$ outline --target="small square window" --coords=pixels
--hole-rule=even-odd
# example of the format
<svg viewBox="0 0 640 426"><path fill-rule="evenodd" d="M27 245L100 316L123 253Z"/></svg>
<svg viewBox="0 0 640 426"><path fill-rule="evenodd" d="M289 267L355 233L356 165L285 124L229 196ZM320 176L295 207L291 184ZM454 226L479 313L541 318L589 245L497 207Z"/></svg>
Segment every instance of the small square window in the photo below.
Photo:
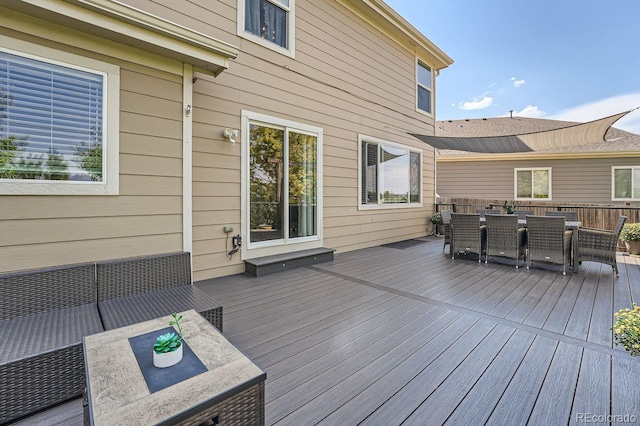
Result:
<svg viewBox="0 0 640 426"><path fill-rule="evenodd" d="M515 169L515 199L551 199L551 168L534 168L532 169Z"/></svg>
<svg viewBox="0 0 640 426"><path fill-rule="evenodd" d="M238 35L253 41L266 47L288 55L293 57L294 49L294 0L239 0L238 9Z"/></svg>
<svg viewBox="0 0 640 426"><path fill-rule="evenodd" d="M613 200L640 200L640 166L633 166L629 167L612 167L612 186Z"/></svg>

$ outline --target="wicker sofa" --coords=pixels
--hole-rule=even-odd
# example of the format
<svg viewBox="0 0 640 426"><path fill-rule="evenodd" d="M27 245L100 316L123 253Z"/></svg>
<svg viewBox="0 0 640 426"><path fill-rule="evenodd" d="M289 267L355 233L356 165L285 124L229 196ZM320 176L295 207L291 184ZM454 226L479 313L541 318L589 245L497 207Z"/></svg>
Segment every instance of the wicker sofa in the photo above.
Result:
<svg viewBox="0 0 640 426"><path fill-rule="evenodd" d="M195 310L222 332L222 307L203 291L191 284L191 260L190 253L178 252L157 255L129 258L100 262L96 263L96 275L98 290L98 307L105 330L117 328L191 309Z"/></svg>
<svg viewBox="0 0 640 426"><path fill-rule="evenodd" d="M3 349L0 353L0 425L36 411L81 395L85 386L82 340L83 336L104 331L97 309L95 275L95 265L91 263L9 273L0 275L0 341L4 342Z"/></svg>
<svg viewBox="0 0 640 426"><path fill-rule="evenodd" d="M0 354L0 425L82 395L85 387L85 374L82 344L84 336L187 310L194 309L222 332L222 307L191 283L191 253L180 252L147 256L0 274L0 341L6 343Z"/></svg>

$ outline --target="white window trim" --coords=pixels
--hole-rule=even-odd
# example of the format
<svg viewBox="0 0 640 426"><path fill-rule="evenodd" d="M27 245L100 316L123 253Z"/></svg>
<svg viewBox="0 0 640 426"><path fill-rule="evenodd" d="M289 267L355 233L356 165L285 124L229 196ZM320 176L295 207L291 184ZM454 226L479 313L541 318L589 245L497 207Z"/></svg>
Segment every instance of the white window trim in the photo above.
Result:
<svg viewBox="0 0 640 426"><path fill-rule="evenodd" d="M295 58L295 0L290 0L290 3L289 7L277 2L277 6L287 10L287 48L283 48L276 44L245 30L245 0L238 0L237 5L237 35L247 40L251 41L264 47L289 57Z"/></svg>
<svg viewBox="0 0 640 426"><path fill-rule="evenodd" d="M524 167L522 168L514 168L514 200L548 200L548 201L552 200L552 167ZM549 176L548 189L549 194L548 198L524 197L517 197L517 177L518 171L530 171L532 172L536 170L545 170L549 172Z"/></svg>
<svg viewBox="0 0 640 426"><path fill-rule="evenodd" d="M0 49L5 52L66 67L104 75L104 95L107 103L103 111L103 125L105 133L103 147L103 167L105 179L101 182L49 181L0 179L0 195L119 195L119 108L120 70L118 66L67 52L0 35Z"/></svg>
<svg viewBox="0 0 640 426"><path fill-rule="evenodd" d="M322 247L323 243L323 132L322 128L267 115L245 110L241 110L241 227L245 242L241 247L241 259L249 259L268 255L286 253L301 250ZM249 164L250 160L249 149L250 142L249 138L250 134L249 127L252 123L264 124L266 126L287 128L294 131L317 135L317 215L317 235L292 239L287 241L281 240L268 241L253 243L249 242L250 224L248 219L249 207Z"/></svg>
<svg viewBox="0 0 640 426"><path fill-rule="evenodd" d="M633 192L634 186L633 175L634 169L640 169L640 165L636 166L628 166L611 166L611 201L640 201L640 198L633 198ZM631 197L623 198L615 198L615 170L620 169L631 169L632 173L632 178ZM640 185L640 181L638 184Z"/></svg>
<svg viewBox="0 0 640 426"><path fill-rule="evenodd" d="M358 210L378 210L395 209L418 208L423 207L423 150L406 145L401 144L382 139L361 134L358 134L358 201ZM417 203L395 204L362 204L362 154L362 141L386 145L400 149L404 149L413 152L419 153L420 157L420 172L419 187L420 201Z"/></svg>
<svg viewBox="0 0 640 426"><path fill-rule="evenodd" d="M427 62L417 57L416 56L415 67L415 110L420 113L430 117L434 117L435 103L435 71L434 67ZM419 85L430 92L430 98L431 113L419 108L418 103L418 98L419 94L418 89ZM418 80L419 76L419 70L420 62L428 66L431 70L431 88L428 88L421 84L420 84Z"/></svg>

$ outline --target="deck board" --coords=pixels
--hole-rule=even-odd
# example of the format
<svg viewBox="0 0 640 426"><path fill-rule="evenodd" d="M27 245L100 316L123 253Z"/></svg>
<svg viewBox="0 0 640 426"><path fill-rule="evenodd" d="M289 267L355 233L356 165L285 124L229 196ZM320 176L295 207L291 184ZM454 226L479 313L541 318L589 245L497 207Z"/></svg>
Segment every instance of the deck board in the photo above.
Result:
<svg viewBox="0 0 640 426"><path fill-rule="evenodd" d="M574 394L576 386L582 355L582 348L560 342L554 356L545 378L528 422L534 425L548 425L565 424L569 421L571 414L572 400L564 396Z"/></svg>
<svg viewBox="0 0 640 426"><path fill-rule="evenodd" d="M611 357L604 354L588 350L585 350L583 354L574 400L570 424L575 425L580 424L584 425L585 422L580 420L578 416L590 413L606 416L610 415L611 381Z"/></svg>
<svg viewBox="0 0 640 426"><path fill-rule="evenodd" d="M562 275L558 267L536 264L528 270L494 258L478 264L477 258L452 258L442 251L442 238L428 237L427 242L402 250L383 246L336 254L334 261L256 278L242 274L195 283L224 307L225 336L267 372L265 414L268 425L401 424L582 424L579 415L634 415L640 419L640 362L612 343L613 312L640 300L640 257L618 254L620 277L616 278L609 266L585 261L577 274ZM59 424L82 425L81 401L77 401L39 414L23 424Z"/></svg>
<svg viewBox="0 0 640 426"><path fill-rule="evenodd" d="M487 422L488 425L505 425L505 419L510 419L511 424L527 424L538 394L558 345L558 341L539 336L537 336L501 398Z"/></svg>

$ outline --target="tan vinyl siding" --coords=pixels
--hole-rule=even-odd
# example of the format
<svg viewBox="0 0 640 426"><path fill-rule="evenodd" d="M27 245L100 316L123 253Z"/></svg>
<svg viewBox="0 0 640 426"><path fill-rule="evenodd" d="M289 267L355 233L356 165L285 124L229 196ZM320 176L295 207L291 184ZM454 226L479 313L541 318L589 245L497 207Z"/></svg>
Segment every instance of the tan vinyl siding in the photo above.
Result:
<svg viewBox="0 0 640 426"><path fill-rule="evenodd" d="M405 48L335 0L297 1L295 6L296 40L295 58L288 57L236 35L237 0L210 1L204 0L123 0L127 4L240 48L240 55L217 77L195 71L192 120L192 216L194 281L241 272L245 267L239 255L227 258L227 238L222 226L233 225L233 235L241 233L241 143L232 144L220 134L225 127L240 129L242 109L323 129L324 246L346 251L424 235L434 198L434 151L407 133L434 133L433 120L415 110L415 50ZM21 31L2 29L11 35L121 66L120 115L120 187L118 196L102 197L15 196L2 198L0 213L0 235L5 235L0 244L0 271L181 250L183 246L183 165L183 64L56 25L37 25L11 25ZM423 150L422 187L423 207L358 211L358 135L365 135Z"/></svg>
<svg viewBox="0 0 640 426"><path fill-rule="evenodd" d="M220 9L206 6L207 2L197 1L199 25L211 22L211 27L198 26L199 30L240 47L241 53L225 72L215 78L195 73L199 80L194 84L193 145L193 249L194 281L244 271L244 265L238 254L229 260L225 253L231 248L222 229L226 224L234 227L233 235L240 233L241 217L240 193L241 143L233 145L220 136L224 127L240 129L240 111L247 110L322 128L324 133L324 166L323 170L324 210L324 246L345 251L423 235L433 201L433 150L406 134L411 131L433 131L433 123L415 111L415 56L334 1L296 2L296 45L295 60L236 36L235 18L237 1L225 1ZM358 211L358 133L423 149L423 208ZM193 25L191 18L154 5L156 13L185 25ZM171 7L172 2L162 1L165 6Z"/></svg>
<svg viewBox="0 0 640 426"><path fill-rule="evenodd" d="M640 158L622 158L575 158L540 160L478 161L440 162L437 167L437 193L443 197L458 197L514 199L514 168L552 167L552 201L566 203L611 203L611 166L636 166L640 164Z"/></svg>
<svg viewBox="0 0 640 426"><path fill-rule="evenodd" d="M60 50L68 50L120 66L120 187L118 196L3 196L1 200L0 219L0 272L181 250L182 242L182 76L117 59L118 51L113 49L110 56L98 55L94 52L28 37L31 42L39 42ZM78 43L83 44L84 38L80 37ZM43 25L42 31L50 31Z"/></svg>

